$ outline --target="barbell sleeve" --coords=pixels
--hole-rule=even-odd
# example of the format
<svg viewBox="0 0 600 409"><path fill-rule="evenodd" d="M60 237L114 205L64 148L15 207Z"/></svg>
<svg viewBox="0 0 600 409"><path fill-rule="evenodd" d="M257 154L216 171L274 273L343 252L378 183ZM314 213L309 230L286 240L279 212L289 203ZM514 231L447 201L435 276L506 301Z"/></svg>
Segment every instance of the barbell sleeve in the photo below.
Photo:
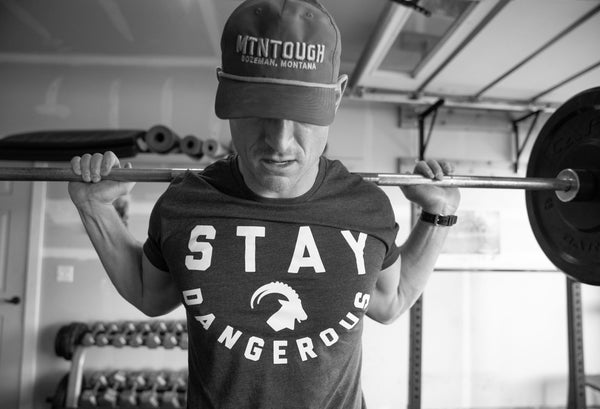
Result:
<svg viewBox="0 0 600 409"><path fill-rule="evenodd" d="M578 190L577 178L568 177L546 178L498 177L484 176L462 176L456 175L446 176L440 180L435 180L411 174L373 173L355 173L367 181L383 186L435 185L441 187L477 188L538 190L569 191ZM74 174L70 168L42 167L25 168L21 167L2 167L0 171L0 180L9 181L81 181L81 177ZM169 182L186 171L199 172L203 169L165 168L117 168L111 170L110 174L102 179L126 182Z"/></svg>

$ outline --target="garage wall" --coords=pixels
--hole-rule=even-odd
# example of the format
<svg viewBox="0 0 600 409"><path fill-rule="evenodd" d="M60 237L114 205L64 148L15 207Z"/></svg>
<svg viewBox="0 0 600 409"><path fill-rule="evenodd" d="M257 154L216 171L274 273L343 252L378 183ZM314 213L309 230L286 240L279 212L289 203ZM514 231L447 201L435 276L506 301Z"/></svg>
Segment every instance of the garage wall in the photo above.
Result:
<svg viewBox="0 0 600 409"><path fill-rule="evenodd" d="M426 291L424 309L423 407L482 407L564 405L566 398L566 328L564 276L558 273L475 273L459 271L460 267L552 269L531 236L521 192L464 191L460 218L475 223L482 217L490 216L494 251L461 253L455 246L441 257L439 267L450 271L435 273ZM216 81L213 69L190 68L170 69L131 67L77 67L0 65L0 135L43 129L106 128L148 128L158 123L170 126L181 135L194 134L202 138L213 138L228 143L228 126L214 117L212 104ZM45 398L52 394L60 375L68 370L70 364L53 354L54 335L61 325L73 321L144 319L143 315L120 298L106 277L69 200L65 183L49 183L47 187L42 264L38 377L35 390L36 408L46 408ZM417 132L409 111L399 112L396 106L345 99L330 133L328 156L343 160L352 171L396 172L400 156L406 168L417 154ZM513 149L508 124L496 115L465 118L457 113L446 113L433 135L428 157L454 159L459 171L495 175L510 174ZM364 340L364 386L370 409L405 407L408 394L408 314L390 327L367 321ZM91 349L86 367L185 367L185 353L178 351ZM595 347L600 340L600 291L594 287L583 287L587 372L600 374L600 355ZM134 189L130 225L133 233L140 241L145 239L149 209L166 186L160 184L140 184ZM133 160L135 166L206 166L181 155L162 156L140 156ZM397 188L386 188L400 224L403 239L410 228L410 209ZM73 269L73 282L57 281L58 269ZM183 318L181 308L165 318ZM600 402L599 397L590 394L588 403ZM455 242L465 241L457 236Z"/></svg>

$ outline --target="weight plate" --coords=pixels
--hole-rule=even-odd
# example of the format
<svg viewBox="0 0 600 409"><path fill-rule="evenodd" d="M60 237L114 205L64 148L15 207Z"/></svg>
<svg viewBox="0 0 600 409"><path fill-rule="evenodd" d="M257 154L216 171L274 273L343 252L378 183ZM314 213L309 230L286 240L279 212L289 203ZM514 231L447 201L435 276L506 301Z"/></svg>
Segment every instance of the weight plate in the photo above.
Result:
<svg viewBox="0 0 600 409"><path fill-rule="evenodd" d="M600 193L597 179L594 198L586 201L561 202L553 191L526 191L526 201L529 220L534 234L540 246L546 255L555 266L574 279L587 284L600 285ZM527 170L527 177L555 178L561 170L566 168L590 170L596 174L596 180L600 174L600 87L595 87L575 95L556 110L545 123L532 148Z"/></svg>

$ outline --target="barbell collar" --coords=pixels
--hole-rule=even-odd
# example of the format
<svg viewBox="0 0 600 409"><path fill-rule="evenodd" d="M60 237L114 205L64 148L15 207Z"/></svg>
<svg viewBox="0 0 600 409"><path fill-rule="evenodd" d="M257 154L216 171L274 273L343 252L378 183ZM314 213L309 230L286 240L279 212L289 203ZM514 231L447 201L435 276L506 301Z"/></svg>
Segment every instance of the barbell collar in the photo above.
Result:
<svg viewBox="0 0 600 409"><path fill-rule="evenodd" d="M474 188L509 189L542 190L549 190L567 192L578 190L578 179L569 176L552 178L495 177L487 176L461 176L457 175L447 176L440 180L434 180L419 175L407 174L377 173L355 173L367 181L383 186L402 186L433 185L441 187ZM111 170L110 174L102 178L108 180L127 182L169 182L187 171L199 172L203 169L163 168L120 168ZM81 176L75 175L70 168L47 168L37 167L31 168L5 167L0 169L0 180L17 181L81 181Z"/></svg>
<svg viewBox="0 0 600 409"><path fill-rule="evenodd" d="M563 202L583 202L600 201L600 171L596 171L577 169L563 169L556 178L567 180L572 180L575 187L567 191L556 191L556 196Z"/></svg>

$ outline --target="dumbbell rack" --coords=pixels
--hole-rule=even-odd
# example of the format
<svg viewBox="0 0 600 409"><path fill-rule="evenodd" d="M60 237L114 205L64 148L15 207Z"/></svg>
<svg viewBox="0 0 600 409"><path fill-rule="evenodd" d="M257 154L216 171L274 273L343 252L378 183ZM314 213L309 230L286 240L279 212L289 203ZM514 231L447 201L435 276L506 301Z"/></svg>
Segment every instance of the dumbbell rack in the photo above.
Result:
<svg viewBox="0 0 600 409"><path fill-rule="evenodd" d="M65 408L78 408L79 398L81 393L83 381L83 372L87 349L83 346L77 346L73 355L71 362L71 367L69 372L66 395L65 402Z"/></svg>
<svg viewBox="0 0 600 409"><path fill-rule="evenodd" d="M82 390L84 375L84 369L87 352L89 351L88 347L84 345L73 345L74 348L72 352L71 363L68 378L64 403L65 409L74 409L78 408L80 398ZM101 347L116 347L109 344ZM187 349L187 346L185 347L178 346L183 349ZM143 344L138 347L144 347ZM131 347L137 347L139 346L128 346Z"/></svg>

